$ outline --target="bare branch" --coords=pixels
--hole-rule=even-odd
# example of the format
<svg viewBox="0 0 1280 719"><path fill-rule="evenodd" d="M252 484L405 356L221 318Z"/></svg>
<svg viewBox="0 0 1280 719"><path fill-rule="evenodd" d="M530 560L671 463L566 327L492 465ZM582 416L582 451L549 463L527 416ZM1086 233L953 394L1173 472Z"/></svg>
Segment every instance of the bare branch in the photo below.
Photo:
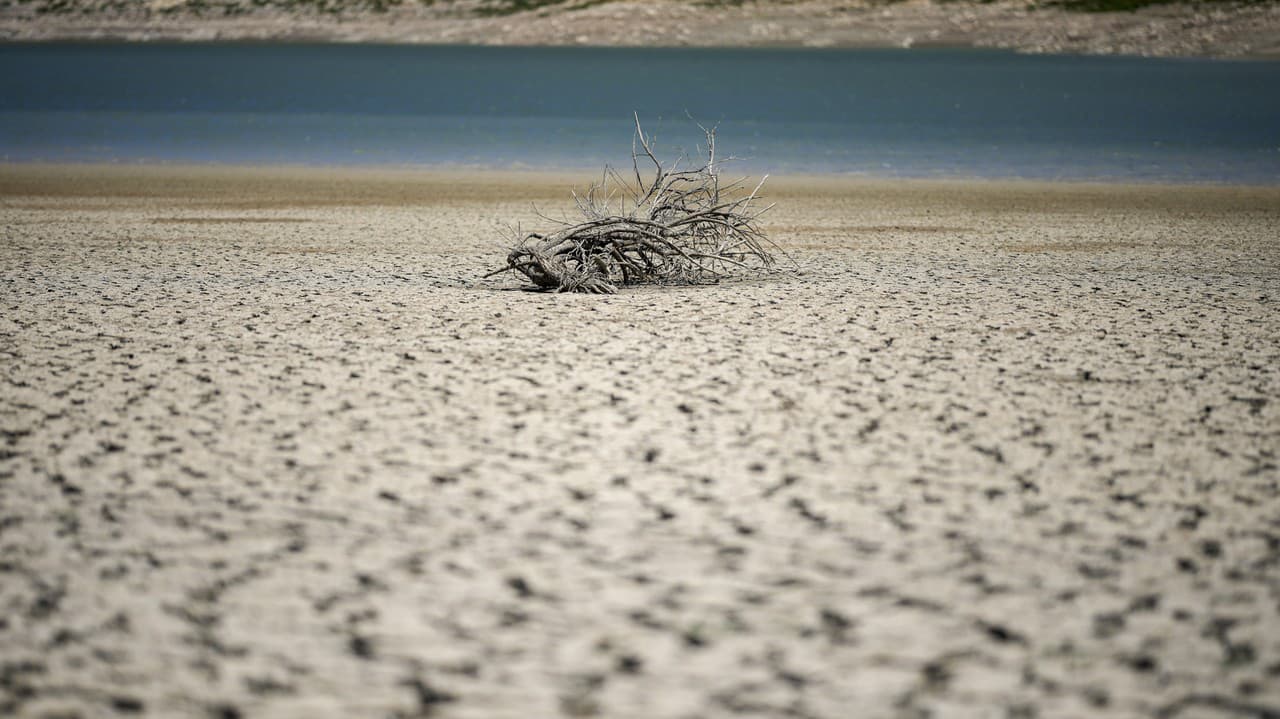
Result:
<svg viewBox="0 0 1280 719"><path fill-rule="evenodd" d="M565 292L614 293L619 285L644 283L659 284L686 284L717 281L734 273L770 272L777 263L768 248L777 249L755 222L769 207L747 209L758 197L767 175L744 196L746 177L721 185L715 142L715 127L700 126L706 138L705 163L698 169L680 169L684 156L665 166L658 158L648 137L644 133L636 113L632 151L634 186L607 165L599 182L571 195L584 222L557 221L539 213L541 218L558 226L552 232L530 233L508 254L506 266L497 272L516 270L540 287ZM640 168L642 156L654 165L653 179L646 182Z"/></svg>

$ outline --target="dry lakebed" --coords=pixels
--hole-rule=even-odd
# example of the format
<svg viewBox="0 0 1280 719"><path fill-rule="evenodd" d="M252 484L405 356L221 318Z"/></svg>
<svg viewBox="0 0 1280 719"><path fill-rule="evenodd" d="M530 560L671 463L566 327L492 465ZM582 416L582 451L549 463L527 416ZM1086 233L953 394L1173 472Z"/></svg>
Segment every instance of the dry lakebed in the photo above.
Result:
<svg viewBox="0 0 1280 719"><path fill-rule="evenodd" d="M818 176L770 179L765 227L796 261L793 272L708 286L627 288L614 296L531 293L512 275L478 279L503 263L508 222L530 228L567 209L578 175L508 172L4 165L0 179L0 716L393 717L1280 717L1280 188L875 180Z"/></svg>

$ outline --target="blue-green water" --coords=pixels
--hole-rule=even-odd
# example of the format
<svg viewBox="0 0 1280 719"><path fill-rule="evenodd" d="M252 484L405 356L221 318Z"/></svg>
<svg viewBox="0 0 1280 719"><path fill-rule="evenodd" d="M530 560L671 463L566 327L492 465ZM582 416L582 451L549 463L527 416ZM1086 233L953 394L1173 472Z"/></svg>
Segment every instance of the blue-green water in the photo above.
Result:
<svg viewBox="0 0 1280 719"><path fill-rule="evenodd" d="M1280 184L1280 63L1031 56L964 50L856 51L698 49L502 48L345 45L151 44L0 44L0 158L12 161L82 161L523 166L576 168L629 163L633 112L637 112L667 154L696 150L700 133L688 117L719 126L719 150L742 157L745 171L834 172L889 176L960 176Z"/></svg>

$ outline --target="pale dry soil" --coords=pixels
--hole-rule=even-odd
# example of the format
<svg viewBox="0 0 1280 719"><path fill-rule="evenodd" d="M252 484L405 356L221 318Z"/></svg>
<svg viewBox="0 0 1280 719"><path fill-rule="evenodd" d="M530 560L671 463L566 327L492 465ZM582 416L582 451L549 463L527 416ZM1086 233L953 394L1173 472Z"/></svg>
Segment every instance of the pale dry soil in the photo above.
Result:
<svg viewBox="0 0 1280 719"><path fill-rule="evenodd" d="M475 279L502 262L504 222L541 223L530 207L560 212L577 177L356 171L3 166L0 185L0 716L415 717L1276 717L1280 712L1280 188L1146 187L785 178L772 183L769 229L797 260L799 271L712 286L627 289L613 297L527 293L513 276Z"/></svg>

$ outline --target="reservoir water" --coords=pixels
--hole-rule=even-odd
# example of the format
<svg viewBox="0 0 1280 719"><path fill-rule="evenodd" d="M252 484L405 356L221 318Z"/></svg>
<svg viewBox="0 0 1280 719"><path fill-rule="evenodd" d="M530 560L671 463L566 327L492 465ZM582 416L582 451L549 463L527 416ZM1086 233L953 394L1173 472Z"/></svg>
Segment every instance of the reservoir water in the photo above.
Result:
<svg viewBox="0 0 1280 719"><path fill-rule="evenodd" d="M1280 62L1146 59L1123 57L1033 56L974 50L854 50L519 48L366 45L49 43L0 45L0 159L11 162L66 161L579 168L629 164L634 111L668 157L697 150L701 134L692 120L718 127L718 150L741 158L740 167L749 172L830 172L899 177L969 177L1280 184Z"/></svg>

